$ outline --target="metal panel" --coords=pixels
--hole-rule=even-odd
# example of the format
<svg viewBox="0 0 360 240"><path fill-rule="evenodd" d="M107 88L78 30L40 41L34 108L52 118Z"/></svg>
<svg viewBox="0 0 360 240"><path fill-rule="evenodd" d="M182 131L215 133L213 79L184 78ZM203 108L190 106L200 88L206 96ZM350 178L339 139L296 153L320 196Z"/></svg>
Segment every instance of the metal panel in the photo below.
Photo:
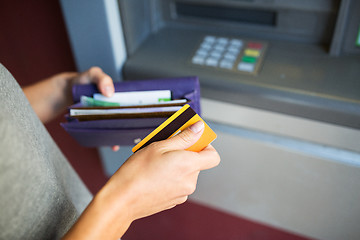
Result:
<svg viewBox="0 0 360 240"><path fill-rule="evenodd" d="M60 0L66 25L70 40L71 45L78 71L83 71L92 66L99 66L116 81L121 80L121 72L123 64L126 58L126 51L122 33L122 29L118 4L116 0L102 0L98 1L94 0L90 1L84 0Z"/></svg>
<svg viewBox="0 0 360 240"><path fill-rule="evenodd" d="M225 105L214 105L214 102L205 100L203 104L203 116L206 121L210 119L218 123L207 122L219 136L212 145L218 150L222 160L218 167L201 173L198 182L197 191L189 198L200 203L234 214L313 238L333 240L342 239L360 239L360 231L357 225L360 219L360 206L358 202L360 198L360 153L326 147L322 144L306 143L300 140L248 129L245 127L257 125L257 129L268 127L272 128L275 120L274 115L263 114L264 119L258 119L247 109L235 109L237 113L245 118L235 126L228 125L229 109L224 110L218 107ZM300 125L305 134L315 134ZM211 112L218 112L216 118ZM295 119L286 119L291 123ZM284 122L277 123L282 126ZM313 124L318 127L318 122ZM240 119L231 119L235 121Z"/></svg>
<svg viewBox="0 0 360 240"><path fill-rule="evenodd" d="M360 153L360 130L340 126L293 116L273 112L269 111L251 108L235 104L227 103L209 99L202 99L201 104L206 110L204 117L212 121L237 127L243 127L257 131L261 131L282 136L315 143L323 145L352 151Z"/></svg>

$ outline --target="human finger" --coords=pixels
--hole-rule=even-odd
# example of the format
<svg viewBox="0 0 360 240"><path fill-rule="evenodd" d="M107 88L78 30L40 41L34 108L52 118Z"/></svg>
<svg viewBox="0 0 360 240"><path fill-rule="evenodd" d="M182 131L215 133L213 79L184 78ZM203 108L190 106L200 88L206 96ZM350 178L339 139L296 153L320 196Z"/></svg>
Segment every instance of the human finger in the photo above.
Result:
<svg viewBox="0 0 360 240"><path fill-rule="evenodd" d="M115 152L119 151L120 147L119 145L115 145L111 147L113 149L111 150Z"/></svg>
<svg viewBox="0 0 360 240"><path fill-rule="evenodd" d="M166 140L162 141L161 144L164 149L168 151L177 150L183 150L189 148L199 140L204 130L204 123L201 121L197 122L175 136Z"/></svg>
<svg viewBox="0 0 360 240"><path fill-rule="evenodd" d="M208 146L198 153L198 157L196 161L198 163L199 169L199 170L203 170L210 169L219 165L221 160L221 159L218 153L215 148L211 145L208 145Z"/></svg>
<svg viewBox="0 0 360 240"><path fill-rule="evenodd" d="M110 76L103 72L101 68L97 67L91 67L91 68L80 75L79 79L79 83L83 84L88 83L95 83L99 89L100 93L107 97L111 97L114 93L115 91L113 82Z"/></svg>

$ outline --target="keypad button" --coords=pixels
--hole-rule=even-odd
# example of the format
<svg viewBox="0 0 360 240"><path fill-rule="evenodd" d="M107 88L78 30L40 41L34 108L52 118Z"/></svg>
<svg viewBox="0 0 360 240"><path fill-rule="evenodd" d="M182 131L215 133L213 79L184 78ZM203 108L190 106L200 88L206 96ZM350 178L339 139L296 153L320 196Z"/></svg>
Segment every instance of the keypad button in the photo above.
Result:
<svg viewBox="0 0 360 240"><path fill-rule="evenodd" d="M231 45L234 46L241 47L243 45L243 41L242 41L238 39L232 39L230 42Z"/></svg>
<svg viewBox="0 0 360 240"><path fill-rule="evenodd" d="M216 37L214 36L207 36L204 38L204 42L213 43L216 41Z"/></svg>
<svg viewBox="0 0 360 240"><path fill-rule="evenodd" d="M234 65L234 62L226 59L222 59L224 60L221 60L220 65L221 68L230 69L232 69Z"/></svg>
<svg viewBox="0 0 360 240"><path fill-rule="evenodd" d="M219 59L211 57L209 57L208 59L207 57L205 64L209 66L214 66L215 68L218 64L218 61Z"/></svg>
<svg viewBox="0 0 360 240"><path fill-rule="evenodd" d="M197 55L192 58L192 63L202 65L205 63L205 57L204 57Z"/></svg>
<svg viewBox="0 0 360 240"><path fill-rule="evenodd" d="M252 49L249 48L245 49L244 54L247 56L255 57L259 57L260 55L260 51L256 49Z"/></svg>
<svg viewBox="0 0 360 240"><path fill-rule="evenodd" d="M215 49L218 51L223 52L225 50L225 46L220 44L218 44L214 46L214 50Z"/></svg>
<svg viewBox="0 0 360 240"><path fill-rule="evenodd" d="M252 72L255 70L255 64L250 63L240 62L238 65L238 69L239 71Z"/></svg>
<svg viewBox="0 0 360 240"><path fill-rule="evenodd" d="M220 39L219 37L217 41L218 43L219 44L225 45L228 44L229 40L226 38L221 37Z"/></svg>
<svg viewBox="0 0 360 240"><path fill-rule="evenodd" d="M224 58L228 59L229 60L234 60L232 61L236 60L237 56L237 55L231 52L227 52L224 56Z"/></svg>
<svg viewBox="0 0 360 240"><path fill-rule="evenodd" d="M228 48L228 52L233 52L231 53L238 54L240 52L240 48L238 47L231 46Z"/></svg>
<svg viewBox="0 0 360 240"><path fill-rule="evenodd" d="M257 49L261 49L262 48L262 44L261 43L253 42L249 42L247 45L248 48Z"/></svg>
<svg viewBox="0 0 360 240"><path fill-rule="evenodd" d="M211 56L215 58L220 58L222 56L222 52L217 50L215 50L211 52L210 55Z"/></svg>
<svg viewBox="0 0 360 240"><path fill-rule="evenodd" d="M212 48L212 44L205 42L201 44L201 49L208 50L210 50Z"/></svg>
<svg viewBox="0 0 360 240"><path fill-rule="evenodd" d="M243 56L242 59L243 62L254 63L257 61L257 58L248 56Z"/></svg>
<svg viewBox="0 0 360 240"><path fill-rule="evenodd" d="M199 49L196 53L196 55L202 56L206 56L208 54L208 50L202 49L203 48Z"/></svg>

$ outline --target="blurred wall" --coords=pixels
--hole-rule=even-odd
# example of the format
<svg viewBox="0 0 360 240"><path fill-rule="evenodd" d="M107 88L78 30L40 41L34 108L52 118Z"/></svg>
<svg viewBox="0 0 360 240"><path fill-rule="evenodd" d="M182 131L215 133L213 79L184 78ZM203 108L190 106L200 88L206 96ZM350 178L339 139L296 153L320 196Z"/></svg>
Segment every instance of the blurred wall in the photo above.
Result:
<svg viewBox="0 0 360 240"><path fill-rule="evenodd" d="M55 1L40 0L36 1L12 0L14 1L0 1L0 62L7 67L21 85L28 84L62 71L74 71L75 67L59 3Z"/></svg>

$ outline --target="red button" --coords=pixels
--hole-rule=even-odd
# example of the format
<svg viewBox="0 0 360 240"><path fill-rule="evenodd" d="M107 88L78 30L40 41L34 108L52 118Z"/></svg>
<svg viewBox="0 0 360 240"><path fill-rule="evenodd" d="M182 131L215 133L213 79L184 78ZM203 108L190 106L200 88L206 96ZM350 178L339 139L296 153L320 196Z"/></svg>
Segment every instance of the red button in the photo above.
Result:
<svg viewBox="0 0 360 240"><path fill-rule="evenodd" d="M261 49L262 48L262 44L260 43L252 42L250 42L247 44L248 48L257 49Z"/></svg>

